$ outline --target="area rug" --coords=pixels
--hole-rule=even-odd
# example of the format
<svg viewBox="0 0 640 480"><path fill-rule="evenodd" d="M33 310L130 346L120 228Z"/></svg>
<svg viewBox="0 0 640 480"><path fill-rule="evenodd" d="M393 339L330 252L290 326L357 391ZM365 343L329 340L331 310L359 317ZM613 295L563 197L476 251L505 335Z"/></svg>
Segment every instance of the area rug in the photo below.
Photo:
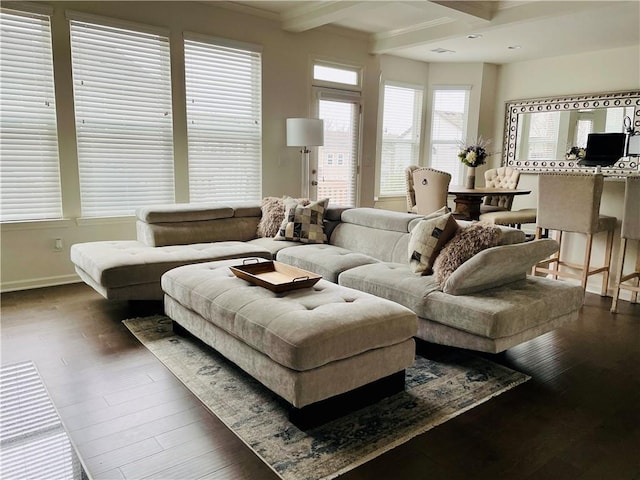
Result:
<svg viewBox="0 0 640 480"><path fill-rule="evenodd" d="M284 480L329 480L366 462L426 431L526 381L530 377L465 352L452 349L449 358L434 361L417 355L414 367L407 369L405 391L314 429L301 431L288 421L284 402L236 366L196 339L175 335L169 317L155 316L125 320L126 327L167 367L225 424L275 472Z"/></svg>

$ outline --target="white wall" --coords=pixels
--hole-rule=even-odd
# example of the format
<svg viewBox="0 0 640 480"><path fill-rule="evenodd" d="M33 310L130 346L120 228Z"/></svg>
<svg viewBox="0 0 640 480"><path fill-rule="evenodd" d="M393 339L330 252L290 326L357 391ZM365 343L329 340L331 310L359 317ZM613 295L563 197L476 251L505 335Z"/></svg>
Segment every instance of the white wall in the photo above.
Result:
<svg viewBox="0 0 640 480"><path fill-rule="evenodd" d="M501 137L504 133L504 111L506 102L520 99L568 95L591 94L613 91L640 90L640 45L635 46L504 65L499 67L494 122L494 130ZM614 240L613 272L618 264L620 222L623 207L624 183L620 180L608 179L605 183L600 213L618 218L618 226ZM521 177L519 187L533 190L531 195L515 197L513 209L536 207L537 175L524 173ZM578 262L582 261L584 249L584 241L578 234L571 234L567 240L567 251L571 260ZM602 265L604 254L605 234L598 234L593 256L595 264ZM636 246L632 245L625 263L625 271L631 270L637 254ZM600 292L601 276L597 275L589 279L588 290L594 292ZM491 160L493 165L498 166L500 162L500 157L496 157ZM612 278L608 285L612 285Z"/></svg>

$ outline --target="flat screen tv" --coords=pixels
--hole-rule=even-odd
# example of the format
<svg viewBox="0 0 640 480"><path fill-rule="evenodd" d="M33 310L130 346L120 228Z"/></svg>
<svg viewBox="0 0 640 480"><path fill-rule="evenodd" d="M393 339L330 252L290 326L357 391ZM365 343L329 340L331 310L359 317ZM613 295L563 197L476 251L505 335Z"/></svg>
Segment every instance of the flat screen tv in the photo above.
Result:
<svg viewBox="0 0 640 480"><path fill-rule="evenodd" d="M584 166L594 166L607 167L615 164L624 155L626 135L623 133L593 133L588 135L585 158L579 161L578 164Z"/></svg>

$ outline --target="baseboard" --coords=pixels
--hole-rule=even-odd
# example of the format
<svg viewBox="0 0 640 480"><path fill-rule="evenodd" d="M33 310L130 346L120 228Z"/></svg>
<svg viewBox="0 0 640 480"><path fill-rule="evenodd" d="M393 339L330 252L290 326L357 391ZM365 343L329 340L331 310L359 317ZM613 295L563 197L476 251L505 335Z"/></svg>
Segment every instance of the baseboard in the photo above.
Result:
<svg viewBox="0 0 640 480"><path fill-rule="evenodd" d="M4 282L0 285L0 292L3 293L15 291L26 290L47 287L74 283L78 283L82 281L78 275L74 274L68 274L70 275L65 275L37 278L33 279Z"/></svg>

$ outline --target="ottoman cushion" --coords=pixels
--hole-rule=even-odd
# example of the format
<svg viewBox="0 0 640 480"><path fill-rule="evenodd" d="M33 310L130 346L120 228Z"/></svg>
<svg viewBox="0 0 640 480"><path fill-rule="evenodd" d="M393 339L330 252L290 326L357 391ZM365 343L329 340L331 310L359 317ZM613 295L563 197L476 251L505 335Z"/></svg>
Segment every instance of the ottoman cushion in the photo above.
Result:
<svg viewBox="0 0 640 480"><path fill-rule="evenodd" d="M235 277L228 267L240 262L226 261L184 266L171 270L162 276L162 288L168 296L280 364L297 371L309 370L368 351L400 343L412 338L417 331L417 319L415 314L406 308L392 302L321 280L313 287L278 294Z"/></svg>

